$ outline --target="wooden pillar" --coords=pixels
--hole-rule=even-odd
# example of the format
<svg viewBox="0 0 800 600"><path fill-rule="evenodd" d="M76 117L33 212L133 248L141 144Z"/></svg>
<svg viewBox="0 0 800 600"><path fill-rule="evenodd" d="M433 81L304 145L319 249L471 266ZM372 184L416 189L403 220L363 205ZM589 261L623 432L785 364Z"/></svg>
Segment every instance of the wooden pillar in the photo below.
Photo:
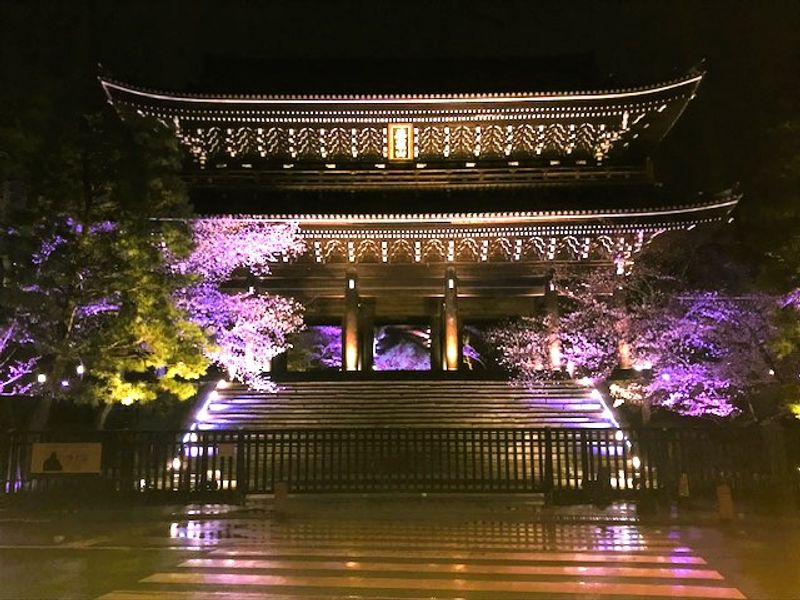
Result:
<svg viewBox="0 0 800 600"><path fill-rule="evenodd" d="M289 352L285 351L271 358L270 372L273 376L285 374L288 370L288 353Z"/></svg>
<svg viewBox="0 0 800 600"><path fill-rule="evenodd" d="M457 281L454 269L447 270L445 281L443 312L443 369L447 371L456 371L460 368L462 352L457 300L458 296L457 287Z"/></svg>
<svg viewBox="0 0 800 600"><path fill-rule="evenodd" d="M360 370L367 371L371 371L373 364L375 326L374 323L375 305L374 298L369 299L360 299L360 306L359 337L361 342L360 359Z"/></svg>
<svg viewBox="0 0 800 600"><path fill-rule="evenodd" d="M342 326L342 370L348 372L360 370L361 344L359 333L359 298L356 275L348 272L345 283L345 302Z"/></svg>
<svg viewBox="0 0 800 600"><path fill-rule="evenodd" d="M443 310L443 301L439 298L435 298L429 308L430 324L430 341L431 363L431 370L436 371L441 371L443 367L443 346L442 342L443 334L442 316Z"/></svg>
<svg viewBox="0 0 800 600"><path fill-rule="evenodd" d="M559 335L559 314L558 295L555 289L552 273L545 283L545 309L548 320L549 333L548 340L549 365L552 370L558 370L562 368L562 356L561 345Z"/></svg>

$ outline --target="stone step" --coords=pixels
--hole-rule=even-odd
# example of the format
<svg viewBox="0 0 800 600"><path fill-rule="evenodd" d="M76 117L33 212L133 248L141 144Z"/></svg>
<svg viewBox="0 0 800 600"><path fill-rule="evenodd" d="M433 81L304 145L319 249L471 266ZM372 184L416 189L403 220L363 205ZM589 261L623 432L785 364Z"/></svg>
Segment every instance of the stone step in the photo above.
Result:
<svg viewBox="0 0 800 600"><path fill-rule="evenodd" d="M202 429L322 428L327 427L387 428L464 427L606 427L610 425L602 404L592 397L591 390L568 382L536 386L529 389L502 381L409 381L376 380L372 381L291 382L281 383L275 392L260 392L237 386L218 389L216 396L208 405L202 420L195 424Z"/></svg>

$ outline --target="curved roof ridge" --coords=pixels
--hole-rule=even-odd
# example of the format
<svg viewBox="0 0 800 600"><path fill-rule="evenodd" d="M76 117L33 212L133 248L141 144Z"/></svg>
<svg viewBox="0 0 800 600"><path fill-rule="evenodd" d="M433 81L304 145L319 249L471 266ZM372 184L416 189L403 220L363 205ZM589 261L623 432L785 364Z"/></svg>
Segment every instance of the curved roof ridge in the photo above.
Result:
<svg viewBox="0 0 800 600"><path fill-rule="evenodd" d="M553 99L578 100L642 95L679 87L692 83L698 84L705 75L704 71L693 68L682 76L660 82L638 86L590 90L544 91L532 92L453 93L419 94L410 93L400 94L333 94L329 95L313 94L304 95L292 94L210 94L167 91L137 86L101 75L98 79L107 96L111 99L109 88L128 93L160 100L213 103L218 102L263 103L301 102L306 103L324 102L349 103L389 102L400 103L411 101L513 101Z"/></svg>

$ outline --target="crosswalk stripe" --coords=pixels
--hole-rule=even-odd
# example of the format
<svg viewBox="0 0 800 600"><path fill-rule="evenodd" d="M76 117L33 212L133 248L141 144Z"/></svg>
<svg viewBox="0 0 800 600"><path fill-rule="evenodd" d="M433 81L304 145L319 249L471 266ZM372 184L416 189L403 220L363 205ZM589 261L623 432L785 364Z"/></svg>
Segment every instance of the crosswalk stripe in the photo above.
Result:
<svg viewBox="0 0 800 600"><path fill-rule="evenodd" d="M414 560L440 559L459 560L479 559L500 561L577 562L601 563L618 562L648 564L703 565L707 562L703 558L686 554L671 555L575 552L492 552L476 550L466 551L444 551L426 550L422 553L413 550L389 549L377 549L374 553L366 554L367 550L360 545L356 551L352 548L288 548L283 546L278 549L265 550L261 547L249 549L240 548L234 549L213 549L209 554L215 556L242 557L266 557L283 559L296 556L305 557L328 557L333 556L346 558L350 560L362 560L366 558L377 560L384 558L413 557Z"/></svg>
<svg viewBox="0 0 800 600"><path fill-rule="evenodd" d="M143 583L273 587L343 589L417 590L455 592L486 592L613 595L620 596L668 596L672 597L745 600L745 596L737 589L728 587L668 584L579 581L539 581L452 579L369 577L370 578L342 575L321 576L244 574L238 573L156 573L143 579Z"/></svg>
<svg viewBox="0 0 800 600"><path fill-rule="evenodd" d="M456 562L447 564L418 562L408 563L368 561L270 560L227 559L211 559L199 558L186 560L178 566L189 568L275 570L327 571L348 572L392 572L435 573L460 575L479 574L485 575L578 576L589 577L676 578L715 580L724 579L716 570L702 569L640 567L608 567L571 565L567 566L515 565L485 565Z"/></svg>
<svg viewBox="0 0 800 600"><path fill-rule="evenodd" d="M353 596L349 594L345 597L338 595L333 596L329 594L316 596L289 594L271 593L267 596L262 592L248 592L238 591L234 592L210 590L167 590L155 592L151 591L119 590L101 596L98 600L267 600L318 600L353 600ZM431 596L409 596L405 594L401 596L387 596L382 594L378 596L358 594L358 600L431 600ZM438 596L435 600L463 600L463 598Z"/></svg>

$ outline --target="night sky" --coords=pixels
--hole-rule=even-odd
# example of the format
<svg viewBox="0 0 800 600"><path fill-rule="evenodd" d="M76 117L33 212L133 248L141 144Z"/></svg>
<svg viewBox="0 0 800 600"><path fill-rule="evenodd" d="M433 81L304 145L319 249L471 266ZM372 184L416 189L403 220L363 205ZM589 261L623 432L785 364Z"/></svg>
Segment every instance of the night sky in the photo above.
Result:
<svg viewBox="0 0 800 600"><path fill-rule="evenodd" d="M765 129L796 115L800 106L800 2L639 2L535 2L531 0L459 3L453 0L389 2L348 2L297 0L290 2L54 2L25 1L0 3L0 65L4 82L25 82L31 75L73 81L75 90L96 103L104 100L95 80L98 62L114 77L150 88L239 92L342 91L427 91L483 88L497 91L646 83L667 79L704 60L708 75L698 95L656 156L657 174L679 197L702 190L715 192L744 179L770 142Z"/></svg>

